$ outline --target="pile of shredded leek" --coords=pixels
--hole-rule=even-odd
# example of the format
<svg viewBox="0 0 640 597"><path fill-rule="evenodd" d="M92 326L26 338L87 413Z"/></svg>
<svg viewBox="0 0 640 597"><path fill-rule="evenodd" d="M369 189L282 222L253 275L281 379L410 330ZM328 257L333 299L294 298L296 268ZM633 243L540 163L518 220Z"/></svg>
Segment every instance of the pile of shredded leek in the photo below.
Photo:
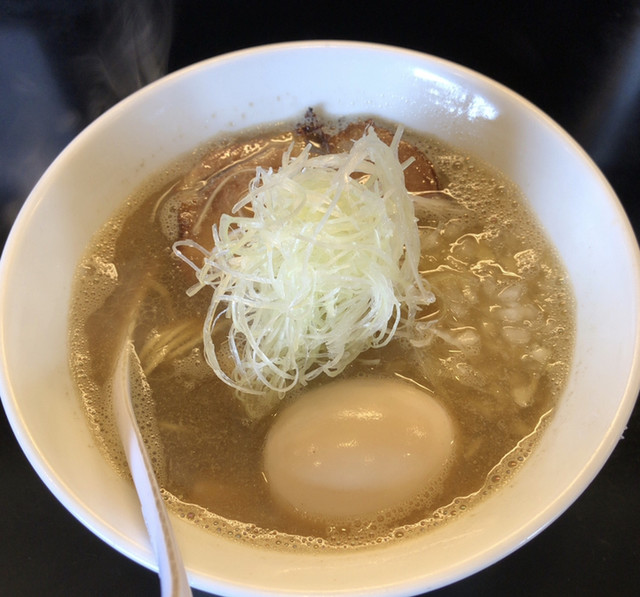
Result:
<svg viewBox="0 0 640 597"><path fill-rule="evenodd" d="M225 214L213 229L214 247L210 252L191 240L177 241L173 250L196 270L198 282L188 292L191 296L207 285L214 290L203 331L205 358L220 379L238 390L249 394L283 393L320 375L336 376L364 350L385 346L400 328L410 329L419 308L435 300L419 273L420 243L412 199L405 187L404 168L411 162L399 163L397 151L402 131L398 130L388 147L370 126L348 153L311 156L309 146L296 158L285 152L282 165L277 171L258 168L248 194L233 207L232 214L247 206L253 217ZM200 268L181 254L180 246L196 247L206 256ZM224 318L230 328L223 346L215 346L212 333ZM221 352L232 355L233 369L223 370Z"/></svg>

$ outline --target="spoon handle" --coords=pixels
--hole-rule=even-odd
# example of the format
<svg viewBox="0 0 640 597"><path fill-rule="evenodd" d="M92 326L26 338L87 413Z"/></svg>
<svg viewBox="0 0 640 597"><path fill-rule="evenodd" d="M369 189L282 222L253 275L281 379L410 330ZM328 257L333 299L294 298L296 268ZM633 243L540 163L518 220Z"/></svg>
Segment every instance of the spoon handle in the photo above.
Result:
<svg viewBox="0 0 640 597"><path fill-rule="evenodd" d="M120 354L116 367L113 385L113 407L120 436L140 503L142 512L158 567L162 597L188 597L192 595L181 556L164 502L146 449L139 430L131 402L130 377L130 360L135 349L128 340Z"/></svg>

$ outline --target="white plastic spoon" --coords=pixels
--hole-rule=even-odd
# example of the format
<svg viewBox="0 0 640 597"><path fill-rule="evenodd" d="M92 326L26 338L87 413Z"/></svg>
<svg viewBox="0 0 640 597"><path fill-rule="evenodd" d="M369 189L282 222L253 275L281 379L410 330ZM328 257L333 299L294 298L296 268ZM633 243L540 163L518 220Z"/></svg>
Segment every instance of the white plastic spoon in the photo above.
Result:
<svg viewBox="0 0 640 597"><path fill-rule="evenodd" d="M162 597L188 597L192 596L182 559L155 475L135 418L131 401L130 370L130 362L135 354L135 349L131 341L127 340L120 353L113 378L113 408L119 432L141 507L142 512L158 567Z"/></svg>

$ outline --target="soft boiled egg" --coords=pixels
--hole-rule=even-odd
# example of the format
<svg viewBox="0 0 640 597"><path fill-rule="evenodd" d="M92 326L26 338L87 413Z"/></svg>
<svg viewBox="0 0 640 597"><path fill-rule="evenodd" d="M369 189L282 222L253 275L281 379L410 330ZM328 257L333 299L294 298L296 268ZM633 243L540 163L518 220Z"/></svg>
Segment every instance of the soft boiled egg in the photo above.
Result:
<svg viewBox="0 0 640 597"><path fill-rule="evenodd" d="M441 482L453 458L454 426L445 408L430 394L411 383L389 379L355 379L330 383L303 395L277 416L267 436L264 451L264 473L274 499L285 507L303 516L330 521L337 521L369 516L378 512L401 508L411 501L429 493Z"/></svg>

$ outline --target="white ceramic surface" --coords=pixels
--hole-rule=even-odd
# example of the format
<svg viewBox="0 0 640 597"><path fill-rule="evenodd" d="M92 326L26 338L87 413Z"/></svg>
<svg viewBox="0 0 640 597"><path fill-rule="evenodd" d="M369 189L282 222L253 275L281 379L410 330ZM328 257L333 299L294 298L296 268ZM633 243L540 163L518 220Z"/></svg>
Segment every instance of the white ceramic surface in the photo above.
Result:
<svg viewBox="0 0 640 597"><path fill-rule="evenodd" d="M152 558L133 488L110 469L93 443L67 367L67 315L73 270L87 241L129 192L162 165L217 133L301 115L307 106L321 107L328 114L372 113L441 137L486 159L520 184L563 257L574 286L578 306L576 358L569 387L541 444L509 486L459 519L420 538L369 551L310 555L266 551L209 534L175 520L178 538L193 586L221 594L290 594L411 595L447 584L481 569L516 549L561 514L596 475L622 434L640 387L639 351L640 265L636 240L615 194L586 154L554 122L516 94L477 73L436 58L404 50L356 43L303 42L247 50L206 61L167 77L128 98L88 127L56 160L33 191L14 226L0 264L1 390L5 409L22 448L44 482L78 519L118 550L152 568Z"/></svg>

